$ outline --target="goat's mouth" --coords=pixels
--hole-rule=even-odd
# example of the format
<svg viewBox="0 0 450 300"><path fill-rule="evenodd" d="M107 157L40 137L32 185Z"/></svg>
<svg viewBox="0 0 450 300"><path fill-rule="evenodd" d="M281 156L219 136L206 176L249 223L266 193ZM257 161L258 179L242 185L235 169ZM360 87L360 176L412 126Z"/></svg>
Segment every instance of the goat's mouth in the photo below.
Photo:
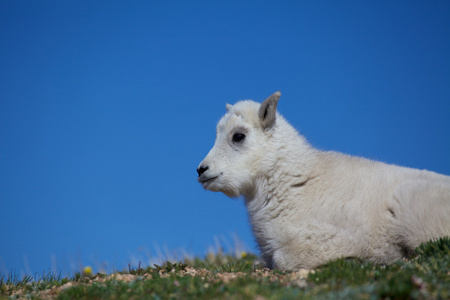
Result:
<svg viewBox="0 0 450 300"><path fill-rule="evenodd" d="M217 174L219 175L207 177L203 176L200 176L198 179L198 180L201 184L205 186L206 185L210 184L211 183L221 175L222 174Z"/></svg>

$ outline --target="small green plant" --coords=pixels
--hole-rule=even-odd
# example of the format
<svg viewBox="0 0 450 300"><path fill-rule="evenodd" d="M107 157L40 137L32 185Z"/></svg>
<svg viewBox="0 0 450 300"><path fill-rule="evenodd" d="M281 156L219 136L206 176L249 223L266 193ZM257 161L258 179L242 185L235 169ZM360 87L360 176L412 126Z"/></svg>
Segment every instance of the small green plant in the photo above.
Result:
<svg viewBox="0 0 450 300"><path fill-rule="evenodd" d="M153 272L151 271L154 270L150 267L144 268L141 267L141 262L138 263L138 267L137 269L133 269L131 266L131 264L128 264L128 274L136 275L141 276L147 273ZM120 272L123 273L125 272Z"/></svg>
<svg viewBox="0 0 450 300"><path fill-rule="evenodd" d="M161 266L154 264L154 265L158 272L160 271L165 272L177 272L183 270L185 270L188 265L181 262L172 263L168 261Z"/></svg>

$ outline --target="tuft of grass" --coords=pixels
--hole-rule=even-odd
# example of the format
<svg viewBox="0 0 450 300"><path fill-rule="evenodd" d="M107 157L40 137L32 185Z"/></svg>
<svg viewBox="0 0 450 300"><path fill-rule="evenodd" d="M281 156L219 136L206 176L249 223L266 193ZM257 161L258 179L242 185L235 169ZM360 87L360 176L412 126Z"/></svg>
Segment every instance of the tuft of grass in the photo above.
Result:
<svg viewBox="0 0 450 300"><path fill-rule="evenodd" d="M36 274L34 277L30 275L26 275L21 278L16 274L12 272L6 276L0 275L0 295L12 295L20 291L30 293L46 290L55 286L60 286L70 281L68 278L62 278L60 274L55 274L49 271L39 276Z"/></svg>
<svg viewBox="0 0 450 300"><path fill-rule="evenodd" d="M418 256L418 260L426 260L431 258L440 259L444 259L450 257L450 237L443 237L436 240L426 243L424 243L419 246L415 250Z"/></svg>
<svg viewBox="0 0 450 300"><path fill-rule="evenodd" d="M16 273L12 272L11 272L5 277L0 274L0 295L10 295L17 290L18 290L25 287L31 282L32 282L32 276L28 275L27 275L22 278L19 277Z"/></svg>
<svg viewBox="0 0 450 300"><path fill-rule="evenodd" d="M227 264L216 267L215 272L218 273L235 273L239 272L248 273L254 271L254 267L247 261L236 261L228 263Z"/></svg>
<svg viewBox="0 0 450 300"><path fill-rule="evenodd" d="M330 285L341 286L345 286L349 284L356 285L363 284L364 282L376 280L381 277L385 270L385 267L381 266L377 266L370 263L362 263L354 259L346 259L342 258L330 262L327 264L319 268L313 273L308 276L309 280L318 284L324 284L326 283Z"/></svg>
<svg viewBox="0 0 450 300"><path fill-rule="evenodd" d="M259 267L260 268L264 266L262 262L259 259L257 255L243 252L238 257L230 254L225 254L220 251L216 254L209 253L204 259L198 258L191 260L186 260L186 263L190 266L196 268L203 268L215 272L245 272L249 269L253 270ZM248 266L241 266L242 263ZM235 268L237 271L230 270Z"/></svg>

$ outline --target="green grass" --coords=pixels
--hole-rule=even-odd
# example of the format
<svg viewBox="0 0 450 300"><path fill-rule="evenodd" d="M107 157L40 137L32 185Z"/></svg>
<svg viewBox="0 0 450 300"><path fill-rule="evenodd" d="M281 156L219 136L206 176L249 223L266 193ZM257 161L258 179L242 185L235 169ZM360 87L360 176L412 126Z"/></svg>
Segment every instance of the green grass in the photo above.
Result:
<svg viewBox="0 0 450 300"><path fill-rule="evenodd" d="M450 238L443 238L436 241L424 244L416 249L417 256L410 260L400 261L388 266L371 264L349 259L338 259L311 272L288 272L264 269L260 264L257 256L249 254L238 258L232 255L219 254L180 262L168 262L150 267L134 269L130 267L125 271L110 275L100 274L89 276L78 273L68 279L46 273L38 278L28 276L21 278L14 274L0 275L0 299L16 299L20 297L31 299L190 299L267 299L450 299Z"/></svg>

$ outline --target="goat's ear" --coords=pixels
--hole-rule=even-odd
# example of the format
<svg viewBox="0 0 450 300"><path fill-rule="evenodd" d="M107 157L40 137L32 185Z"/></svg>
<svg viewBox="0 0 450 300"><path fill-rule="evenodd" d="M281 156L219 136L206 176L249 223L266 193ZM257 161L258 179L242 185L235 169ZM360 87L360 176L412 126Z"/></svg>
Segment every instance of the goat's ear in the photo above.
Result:
<svg viewBox="0 0 450 300"><path fill-rule="evenodd" d="M281 94L279 91L277 91L266 99L261 105L259 109L259 116L261 124L263 128L263 129L267 129L271 127L275 124L276 116L277 104Z"/></svg>
<svg viewBox="0 0 450 300"><path fill-rule="evenodd" d="M226 103L226 109L228 113L231 109L232 107L232 105L231 104Z"/></svg>

